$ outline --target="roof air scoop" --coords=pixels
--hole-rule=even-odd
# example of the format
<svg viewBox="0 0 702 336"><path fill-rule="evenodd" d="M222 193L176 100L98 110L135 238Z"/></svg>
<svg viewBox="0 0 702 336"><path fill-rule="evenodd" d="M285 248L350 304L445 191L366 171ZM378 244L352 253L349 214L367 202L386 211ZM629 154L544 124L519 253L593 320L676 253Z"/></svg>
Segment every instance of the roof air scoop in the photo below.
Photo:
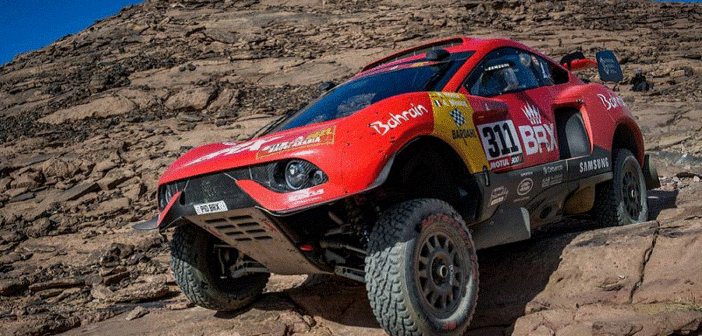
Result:
<svg viewBox="0 0 702 336"><path fill-rule="evenodd" d="M449 56L450 54L449 52L443 49L433 49L435 50L431 50L426 53L426 60L431 61L439 61Z"/></svg>

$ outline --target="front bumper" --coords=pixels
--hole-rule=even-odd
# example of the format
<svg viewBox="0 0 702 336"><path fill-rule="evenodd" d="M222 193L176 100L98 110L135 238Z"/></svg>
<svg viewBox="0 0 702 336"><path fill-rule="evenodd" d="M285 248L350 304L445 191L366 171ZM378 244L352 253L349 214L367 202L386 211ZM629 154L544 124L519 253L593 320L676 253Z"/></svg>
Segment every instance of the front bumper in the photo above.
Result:
<svg viewBox="0 0 702 336"><path fill-rule="evenodd" d="M134 229L155 229L164 230L168 228L191 223L204 229L222 241L265 266L271 272L281 274L298 274L325 273L320 268L310 261L296 245L292 233L284 231L281 227L282 222L262 210L256 202L238 187L233 178L222 178L222 174L191 178L169 200L157 218L135 225ZM204 214L201 207L208 204L217 204Z"/></svg>

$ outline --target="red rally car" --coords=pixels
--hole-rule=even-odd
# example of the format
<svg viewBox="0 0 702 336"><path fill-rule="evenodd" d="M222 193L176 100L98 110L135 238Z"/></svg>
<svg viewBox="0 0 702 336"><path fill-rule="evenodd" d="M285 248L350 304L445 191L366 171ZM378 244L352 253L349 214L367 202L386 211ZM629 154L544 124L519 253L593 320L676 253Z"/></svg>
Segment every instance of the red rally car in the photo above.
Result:
<svg viewBox="0 0 702 336"><path fill-rule="evenodd" d="M611 51L599 52L596 61L585 59L581 53L569 54L558 63L522 44L510 40L460 37L437 41L401 51L370 64L349 81L332 88L302 110L286 115L260 131L259 136L242 143L218 143L196 148L173 163L158 182L159 217L136 226L141 229L175 229L171 245L172 268L179 287L196 304L216 310L235 310L251 302L263 290L270 273L287 274L332 273L365 282L372 309L383 328L392 335L461 335L468 326L476 304L478 287L477 249L528 239L535 227L574 215L590 215L606 225L621 225L648 220L647 189L658 186L658 177L645 154L641 132L623 100L604 85L583 82L570 71L596 66L603 80L622 80L621 68Z"/></svg>

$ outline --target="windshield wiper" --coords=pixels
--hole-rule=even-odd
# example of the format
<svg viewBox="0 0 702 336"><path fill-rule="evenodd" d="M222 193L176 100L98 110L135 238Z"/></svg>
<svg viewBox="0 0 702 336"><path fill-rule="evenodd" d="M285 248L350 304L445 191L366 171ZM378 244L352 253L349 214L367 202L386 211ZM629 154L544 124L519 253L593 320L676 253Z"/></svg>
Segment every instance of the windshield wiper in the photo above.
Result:
<svg viewBox="0 0 702 336"><path fill-rule="evenodd" d="M281 116L279 118L272 121L257 132L252 135L251 139L268 134L272 129L274 129L287 119L292 115L299 111L301 109L289 109Z"/></svg>

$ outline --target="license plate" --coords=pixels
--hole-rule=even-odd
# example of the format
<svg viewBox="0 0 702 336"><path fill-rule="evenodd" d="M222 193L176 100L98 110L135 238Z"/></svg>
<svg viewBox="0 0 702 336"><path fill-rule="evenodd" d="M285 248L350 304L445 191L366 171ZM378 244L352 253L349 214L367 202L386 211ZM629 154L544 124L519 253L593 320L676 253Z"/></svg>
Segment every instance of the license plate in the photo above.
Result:
<svg viewBox="0 0 702 336"><path fill-rule="evenodd" d="M197 215L201 215L221 212L228 211L228 209L224 201L213 202L193 205L197 214Z"/></svg>

